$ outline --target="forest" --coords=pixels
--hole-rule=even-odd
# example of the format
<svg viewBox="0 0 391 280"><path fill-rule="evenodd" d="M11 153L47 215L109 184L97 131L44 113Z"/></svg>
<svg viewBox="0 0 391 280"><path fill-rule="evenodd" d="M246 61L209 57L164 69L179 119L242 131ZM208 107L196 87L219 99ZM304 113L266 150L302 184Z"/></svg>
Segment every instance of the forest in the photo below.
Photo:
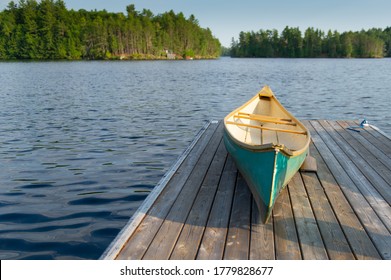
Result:
<svg viewBox="0 0 391 280"><path fill-rule="evenodd" d="M353 32L352 31L340 33L337 31L331 31L325 32L311 27L306 29L303 35L299 28L287 27L280 33L276 30L261 30L257 32L240 32L238 40L232 39L232 43L230 53L231 57L262 57L307 58L374 58L391 57L391 27L388 27L383 30L379 28L375 28Z"/></svg>
<svg viewBox="0 0 391 280"><path fill-rule="evenodd" d="M181 13L176 14L172 10L155 16L148 8L138 12L133 5L127 5L126 10L127 14L102 11L68 10L63 0L43 0L39 2L32 0L20 0L17 4L13 0L8 4L7 8L0 12L0 59L36 59L40 60L49 59L138 59L215 58L219 56L221 46L219 40L214 37L210 29L200 27L197 19L192 14L188 19Z"/></svg>

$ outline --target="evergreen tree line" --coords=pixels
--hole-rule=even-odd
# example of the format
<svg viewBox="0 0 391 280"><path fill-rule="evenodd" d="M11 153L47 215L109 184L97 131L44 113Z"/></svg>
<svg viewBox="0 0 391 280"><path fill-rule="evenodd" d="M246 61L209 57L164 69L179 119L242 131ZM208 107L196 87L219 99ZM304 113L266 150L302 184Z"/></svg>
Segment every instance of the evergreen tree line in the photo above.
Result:
<svg viewBox="0 0 391 280"><path fill-rule="evenodd" d="M202 29L193 14L188 19L181 13L176 14L172 10L155 16L150 10L144 9L140 12L135 10L135 5L130 5L126 7L127 14L119 13L111 13L104 11L68 10L62 0L43 0L39 2L32 0L20 0L18 4L12 1L0 14L0 59L99 59L122 58L146 58L150 59L167 57L167 52L172 57L214 58L220 55L220 42L212 34L210 28Z"/></svg>
<svg viewBox="0 0 391 280"><path fill-rule="evenodd" d="M303 35L299 28L292 28L287 26L279 35L278 30L261 30L257 32L240 32L238 40L232 40L231 51L230 53L232 57L275 57L298 58L302 57L313 58L327 57L328 58L348 58L352 57L359 58L370 58L391 57L391 27L384 28L384 30L377 28L355 32L350 31L341 33L330 30L326 33L318 29L311 28L307 28Z"/></svg>

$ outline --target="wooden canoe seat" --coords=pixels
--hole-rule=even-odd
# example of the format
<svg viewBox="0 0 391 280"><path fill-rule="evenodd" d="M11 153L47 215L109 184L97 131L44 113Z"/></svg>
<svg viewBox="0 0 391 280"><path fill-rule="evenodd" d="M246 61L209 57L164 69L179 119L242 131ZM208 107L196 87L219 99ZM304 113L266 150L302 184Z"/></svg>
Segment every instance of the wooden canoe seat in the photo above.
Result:
<svg viewBox="0 0 391 280"><path fill-rule="evenodd" d="M264 130L269 130L279 132L290 133L294 134L298 134L307 135L307 132L305 131L300 131L284 129L268 127L266 127L255 125L240 123L230 121L226 121L226 124L228 124L240 126L254 128Z"/></svg>
<svg viewBox="0 0 391 280"><path fill-rule="evenodd" d="M238 112L237 115L234 115L235 118L240 118L252 120L257 120L257 121L273 123L278 124L289 125L296 126L297 124L290 119L284 118L278 118L270 116L254 114L246 113L242 112Z"/></svg>

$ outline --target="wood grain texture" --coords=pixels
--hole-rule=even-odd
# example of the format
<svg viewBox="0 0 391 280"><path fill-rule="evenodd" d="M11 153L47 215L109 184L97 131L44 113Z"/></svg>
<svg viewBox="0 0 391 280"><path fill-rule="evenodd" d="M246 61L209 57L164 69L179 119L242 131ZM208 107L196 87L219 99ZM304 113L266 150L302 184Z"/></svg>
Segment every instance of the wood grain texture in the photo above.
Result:
<svg viewBox="0 0 391 280"><path fill-rule="evenodd" d="M300 173L296 173L289 184L289 190L297 231L300 242L303 259L321 260L328 259L328 257L312 208L302 179Z"/></svg>
<svg viewBox="0 0 391 280"><path fill-rule="evenodd" d="M303 121L310 132L313 142L310 146L310 154L316 159L317 172L299 171L278 197L269 223L263 224L260 219L257 207L244 179L238 171L232 159L227 153L222 141L223 127L212 126L208 128L162 191L134 232L124 244L117 259L211 259L215 260L228 259L275 259L283 260L300 259L361 259L390 259L391 241L390 229L391 161L390 155L391 141L377 131L369 127L356 132L346 129L358 123L349 121Z"/></svg>
<svg viewBox="0 0 391 280"><path fill-rule="evenodd" d="M224 255L223 259L228 260L249 259L250 230L251 204L252 197L248 187L243 178L239 173L237 180L235 195L232 208Z"/></svg>

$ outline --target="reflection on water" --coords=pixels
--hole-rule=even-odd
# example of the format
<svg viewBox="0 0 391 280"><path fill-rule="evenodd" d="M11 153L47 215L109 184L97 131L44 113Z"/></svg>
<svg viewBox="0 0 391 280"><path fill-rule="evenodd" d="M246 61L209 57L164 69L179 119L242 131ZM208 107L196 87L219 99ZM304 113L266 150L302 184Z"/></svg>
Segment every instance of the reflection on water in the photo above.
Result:
<svg viewBox="0 0 391 280"><path fill-rule="evenodd" d="M283 104L300 118L353 119L366 119L391 134L390 114L391 72L388 59L371 60L293 59L224 59L214 61L81 62L13 63L0 63L0 206L0 259L57 259L98 258L147 195L207 120L223 118L227 113L251 97L265 84L269 84Z"/></svg>

